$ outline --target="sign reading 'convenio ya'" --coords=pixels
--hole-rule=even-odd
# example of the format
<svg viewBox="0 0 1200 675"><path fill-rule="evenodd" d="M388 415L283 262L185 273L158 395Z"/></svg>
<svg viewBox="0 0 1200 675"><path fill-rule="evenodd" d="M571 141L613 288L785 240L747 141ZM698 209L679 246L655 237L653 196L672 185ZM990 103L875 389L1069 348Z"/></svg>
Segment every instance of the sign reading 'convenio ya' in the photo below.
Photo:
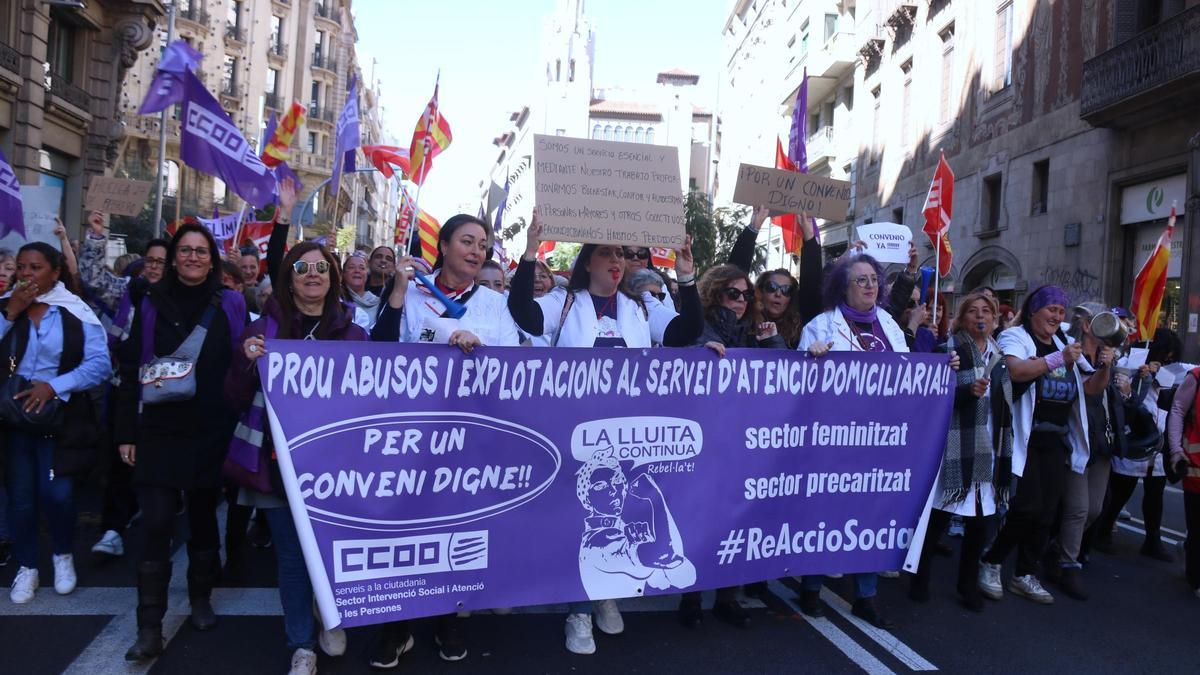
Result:
<svg viewBox="0 0 1200 675"><path fill-rule="evenodd" d="M677 147L536 135L534 142L535 193L545 240L648 247L681 248L685 237L683 200Z"/></svg>

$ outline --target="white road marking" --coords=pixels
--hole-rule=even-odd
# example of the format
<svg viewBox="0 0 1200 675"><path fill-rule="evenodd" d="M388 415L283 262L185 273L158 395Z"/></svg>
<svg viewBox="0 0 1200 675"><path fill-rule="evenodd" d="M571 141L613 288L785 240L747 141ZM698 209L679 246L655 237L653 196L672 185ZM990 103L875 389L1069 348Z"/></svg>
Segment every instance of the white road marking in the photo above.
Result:
<svg viewBox="0 0 1200 675"><path fill-rule="evenodd" d="M793 606L805 621L863 670L872 675L895 674L892 670L836 625L826 618L814 618L803 614L787 597L793 594L775 579L767 583L770 589L778 596Z"/></svg>
<svg viewBox="0 0 1200 675"><path fill-rule="evenodd" d="M843 617L858 628L872 640L914 671L933 671L938 669L933 664L918 654L895 636L886 630L877 628L853 615L850 610L851 604L827 588L823 587L821 591L821 597Z"/></svg>
<svg viewBox="0 0 1200 675"><path fill-rule="evenodd" d="M1117 526L1126 530L1144 535L1146 534L1144 529L1129 525L1118 521ZM1160 536L1160 539L1165 543L1173 546L1178 544L1178 541L1169 537ZM1164 527L1162 531L1168 531Z"/></svg>
<svg viewBox="0 0 1200 675"><path fill-rule="evenodd" d="M1169 528L1160 525L1160 531L1170 534L1180 539L1186 539L1186 533ZM1131 518L1132 522L1138 523L1144 527L1145 525L1145 521L1136 517Z"/></svg>

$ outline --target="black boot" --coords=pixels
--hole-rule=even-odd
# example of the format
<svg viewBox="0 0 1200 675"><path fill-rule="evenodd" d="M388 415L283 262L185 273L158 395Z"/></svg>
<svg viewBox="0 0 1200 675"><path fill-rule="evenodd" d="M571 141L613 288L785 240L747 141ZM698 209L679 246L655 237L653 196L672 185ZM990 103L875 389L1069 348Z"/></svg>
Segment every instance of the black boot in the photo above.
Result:
<svg viewBox="0 0 1200 675"><path fill-rule="evenodd" d="M910 586L908 595L911 600L918 603L925 603L929 602L931 596L930 587L930 572L928 564L923 564L916 573L911 576Z"/></svg>
<svg viewBox="0 0 1200 675"><path fill-rule="evenodd" d="M218 550L199 550L188 547L189 565L187 575L188 590L191 609L190 622L196 630L205 631L215 627L217 619L210 602L212 589L215 584L220 564Z"/></svg>
<svg viewBox="0 0 1200 675"><path fill-rule="evenodd" d="M137 618L138 631L136 640L124 657L129 661L140 661L156 657L163 653L162 621L167 605L167 593L172 567L171 562L154 562L144 561L139 564L137 575L137 591L138 595Z"/></svg>
<svg viewBox="0 0 1200 675"><path fill-rule="evenodd" d="M688 628L696 628L703 624L703 615L701 607L701 603L702 597L700 592L690 592L682 595L677 612L677 619L684 626Z"/></svg>
<svg viewBox="0 0 1200 675"><path fill-rule="evenodd" d="M804 615L815 618L820 618L825 616L824 606L820 598L820 589L816 590L802 590L800 594L800 610Z"/></svg>
<svg viewBox="0 0 1200 675"><path fill-rule="evenodd" d="M1080 568L1067 567L1061 569L1061 575L1059 579L1058 584L1065 594L1074 599L1083 601L1088 599L1088 595L1082 583Z"/></svg>
<svg viewBox="0 0 1200 675"><path fill-rule="evenodd" d="M875 604L875 600L872 596L871 598L860 598L855 600L852 607L852 614L877 628L886 629L892 626L892 622L883 617L879 612Z"/></svg>
<svg viewBox="0 0 1200 675"><path fill-rule="evenodd" d="M1146 538L1140 550L1141 554L1150 558L1164 562L1174 562L1174 557L1163 545L1160 538L1157 533L1153 534L1148 533Z"/></svg>

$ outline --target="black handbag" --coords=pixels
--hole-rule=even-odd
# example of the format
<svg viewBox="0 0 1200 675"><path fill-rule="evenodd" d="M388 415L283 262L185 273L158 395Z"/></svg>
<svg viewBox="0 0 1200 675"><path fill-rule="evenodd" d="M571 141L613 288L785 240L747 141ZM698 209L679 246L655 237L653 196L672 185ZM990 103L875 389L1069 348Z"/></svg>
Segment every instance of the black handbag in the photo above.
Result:
<svg viewBox="0 0 1200 675"><path fill-rule="evenodd" d="M44 404L39 412L25 410L28 398L15 399L16 394L32 388L32 381L16 373L17 366L25 355L29 338L29 318L23 314L12 325L8 333L0 343L0 354L7 355L7 368L0 367L0 426L36 434L50 435L60 428L65 418L65 403L56 396ZM68 341L64 333L63 351L59 369L60 374L76 368L82 360L82 343L73 344L74 340ZM77 320L72 316L71 321L77 324ZM68 320L64 318L64 331Z"/></svg>

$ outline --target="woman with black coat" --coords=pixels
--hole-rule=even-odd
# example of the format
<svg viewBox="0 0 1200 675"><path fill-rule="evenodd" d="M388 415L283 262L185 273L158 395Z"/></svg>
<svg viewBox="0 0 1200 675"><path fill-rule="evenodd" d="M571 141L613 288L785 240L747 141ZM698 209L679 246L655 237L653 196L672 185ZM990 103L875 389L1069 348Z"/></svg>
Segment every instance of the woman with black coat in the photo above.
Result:
<svg viewBox="0 0 1200 675"><path fill-rule="evenodd" d="M207 631L217 623L209 599L219 568L219 543L216 513L222 482L221 469L237 418L225 399L223 385L247 317L243 295L222 287L219 249L209 230L198 224L181 226L169 244L165 277L151 287L136 310L131 333L119 350L120 384L114 428L122 460L134 467L134 478L146 533L146 542L138 568L138 638L125 657L136 662L162 653L161 626L171 572L169 548L179 492L185 491L190 531L187 580L193 627ZM157 377L147 366L159 358L174 354L190 364L195 393L160 402L150 401L173 384L170 377Z"/></svg>

